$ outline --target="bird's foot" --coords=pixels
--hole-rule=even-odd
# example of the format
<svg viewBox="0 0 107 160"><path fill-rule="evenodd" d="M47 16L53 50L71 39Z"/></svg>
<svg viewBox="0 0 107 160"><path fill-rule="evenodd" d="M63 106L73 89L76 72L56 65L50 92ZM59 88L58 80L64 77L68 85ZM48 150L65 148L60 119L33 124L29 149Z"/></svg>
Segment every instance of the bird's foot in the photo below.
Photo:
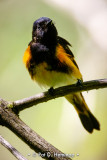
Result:
<svg viewBox="0 0 107 160"><path fill-rule="evenodd" d="M82 87L82 80L80 79L79 78L76 84L78 86Z"/></svg>
<svg viewBox="0 0 107 160"><path fill-rule="evenodd" d="M54 93L54 88L52 86L48 91L50 95L52 95L53 97Z"/></svg>

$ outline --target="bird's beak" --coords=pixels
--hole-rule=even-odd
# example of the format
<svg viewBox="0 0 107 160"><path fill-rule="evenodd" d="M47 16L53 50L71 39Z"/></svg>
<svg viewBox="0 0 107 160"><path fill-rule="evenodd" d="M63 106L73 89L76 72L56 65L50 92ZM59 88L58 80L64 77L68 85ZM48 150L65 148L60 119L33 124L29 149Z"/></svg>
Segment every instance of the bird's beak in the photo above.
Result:
<svg viewBox="0 0 107 160"><path fill-rule="evenodd" d="M52 25L53 21L52 23L52 20L51 20L47 22L47 26Z"/></svg>

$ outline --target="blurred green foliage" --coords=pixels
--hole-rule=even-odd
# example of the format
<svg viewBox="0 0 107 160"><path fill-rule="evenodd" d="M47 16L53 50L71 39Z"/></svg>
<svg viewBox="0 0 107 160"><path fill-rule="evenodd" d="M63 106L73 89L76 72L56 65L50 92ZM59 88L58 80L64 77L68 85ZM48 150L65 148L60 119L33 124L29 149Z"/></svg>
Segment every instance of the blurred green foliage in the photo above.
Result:
<svg viewBox="0 0 107 160"><path fill-rule="evenodd" d="M43 91L42 89L38 87L36 83L32 82L29 75L24 66L22 59L25 50L27 46L31 39L32 25L34 21L40 17L45 16L50 17L54 21L57 28L60 36L65 37L68 41L72 43L75 54L80 53L79 58L81 54L82 56L81 50L83 42L85 43L87 37L89 38L86 30L76 23L74 19L67 14L57 8L48 6L44 1L40 0L19 1L13 0L1 0L0 3L0 68L0 96L6 100L11 101L19 99L30 96ZM103 90L89 92L88 96L94 95L94 103L96 107L97 105L97 110L95 110L95 114L99 120L101 124L101 131L99 132L95 131L92 135L88 134L83 128L77 115L68 102L64 101L64 98L61 98L54 100L35 106L20 113L21 119L34 130L52 144L61 150L65 153L70 153L79 154L79 156L75 156L74 159L85 160L100 160L103 155L103 160L105 160L107 143L106 137L107 131L106 121L107 107L106 109L107 101L106 99L107 93L105 89ZM4 127L0 127L0 134L15 147L26 157L30 160L36 159L32 155L34 152L17 137L10 131ZM0 160L7 160L7 158L13 160L15 159L5 148L0 145ZM84 59L78 58L81 64L87 57L89 50Z"/></svg>

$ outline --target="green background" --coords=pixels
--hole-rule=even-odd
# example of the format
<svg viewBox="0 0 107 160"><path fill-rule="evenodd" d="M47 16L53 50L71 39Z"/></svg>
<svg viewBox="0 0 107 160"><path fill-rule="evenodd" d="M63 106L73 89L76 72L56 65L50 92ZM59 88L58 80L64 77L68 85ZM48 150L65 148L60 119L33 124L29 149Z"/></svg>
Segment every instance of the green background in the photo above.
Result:
<svg viewBox="0 0 107 160"><path fill-rule="evenodd" d="M106 78L107 72L106 66L104 62L97 63L97 58L99 60L103 55L103 51L96 55L96 54L99 49L97 45L95 44L87 30L77 23L73 16L70 15L60 8L56 6L50 6L41 0L18 1L14 0L1 0L0 3L0 97L8 101L12 101L24 98L45 91L38 86L38 85L31 80L29 75L22 61L23 55L26 48L31 39L32 27L33 22L40 17L44 16L49 17L54 21L56 26L58 30L59 35L67 39L72 45L72 50L74 53L77 62L83 75L84 80L88 80L100 78ZM106 151L107 147L107 123L106 125L107 117L107 89L102 89L100 90L94 90L84 94L86 100L89 106L94 114L100 122L101 126L101 131L95 131L91 134L87 133L82 126L76 112L72 106L63 98L59 98L45 103L40 104L31 108L25 110L20 113L20 118L29 126L49 142L59 149L65 153L73 154L76 156L72 159L87 160L107 160L107 155ZM31 160L37 159L31 154L35 153L32 150L10 131L7 128L0 126L0 134L28 159ZM3 160L15 160L12 154L0 144L0 159ZM105 69L97 71L96 70L100 65ZM42 158L37 157L38 160ZM78 156L75 154L80 154Z"/></svg>

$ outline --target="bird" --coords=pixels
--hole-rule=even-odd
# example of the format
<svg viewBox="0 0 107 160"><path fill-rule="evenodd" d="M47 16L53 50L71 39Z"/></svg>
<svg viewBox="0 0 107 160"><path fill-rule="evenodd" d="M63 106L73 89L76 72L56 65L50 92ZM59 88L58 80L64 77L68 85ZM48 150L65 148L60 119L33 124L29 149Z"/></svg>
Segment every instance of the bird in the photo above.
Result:
<svg viewBox="0 0 107 160"><path fill-rule="evenodd" d="M70 48L71 44L65 39L59 36L58 33L57 29L54 22L50 18L46 17L40 17L40 18L35 21L34 20L32 31L32 39L28 45L23 57L23 61L31 77L31 79L38 83L39 87L51 88L49 89L51 92L51 89L62 86L73 84L82 84L83 80L82 75L76 62L73 54ZM99 130L100 130L100 125L98 121L90 110L87 104L86 103L84 98L81 92L76 92L78 93L71 93L65 96L65 97L74 107L77 112L77 113L84 128L90 133L92 133L94 129Z"/></svg>

